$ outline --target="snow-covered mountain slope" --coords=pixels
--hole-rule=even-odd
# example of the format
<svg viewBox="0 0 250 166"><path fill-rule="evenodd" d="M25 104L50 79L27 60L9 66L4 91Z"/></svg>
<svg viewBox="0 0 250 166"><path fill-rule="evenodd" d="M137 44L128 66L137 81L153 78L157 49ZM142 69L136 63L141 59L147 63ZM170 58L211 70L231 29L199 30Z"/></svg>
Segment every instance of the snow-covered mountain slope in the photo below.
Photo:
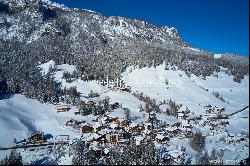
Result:
<svg viewBox="0 0 250 166"><path fill-rule="evenodd" d="M200 131L207 136L206 150L211 150L211 148L219 146L227 151L225 159L242 159L247 157L248 153L244 152L248 138L236 145L230 145L221 138L235 136L235 139L246 136L249 131L249 108L232 116L228 120L229 126L221 124L218 130L211 129L211 124L207 117L216 116L226 116L249 105L249 58L227 54L215 54L193 47L181 38L177 29L166 26L157 26L141 20L115 16L107 17L93 11L78 9L71 9L59 4L54 3L49 0L0 0L0 127L0 148L14 145L13 139L21 140L30 136L31 132L38 131L55 136L63 134L70 135L70 140L81 137L86 141L96 137L97 133L82 133L79 125L75 128L65 126L65 122L71 118L95 127L100 125L100 119L106 116L124 118L126 111L130 111L131 126L147 124L150 119L145 107L154 98L157 106L155 117L162 123L169 124L164 129L175 130L181 124L180 130L185 132L175 137L170 139L168 150L178 154L177 146L184 145L189 156L195 156L195 152L188 143L188 136L184 127L188 123L175 115L167 113L170 106L164 102L170 99L180 105L180 111L186 112L190 111L189 119L192 126L192 132ZM102 81L108 77L110 82L120 79L124 82L126 86L130 86L132 91L125 92L124 87L103 86ZM35 151L37 163L54 162L49 155L50 151ZM70 112L56 113L57 106L70 103ZM211 115L207 114L204 106L212 105L217 112ZM118 124L111 123L100 132L105 135L110 128L114 129ZM22 151L25 161L30 161L32 152L26 152ZM65 156L59 163L71 163L72 156ZM79 109L75 106L81 102L85 104L90 108ZM106 108L104 98L109 97L109 108ZM8 151L0 151L1 160ZM87 96L91 92L98 93L96 97ZM225 108L223 115L219 112L221 108ZM113 105L118 103L119 107L113 109ZM157 137L162 138L162 134L157 133ZM1 94L15 94L7 96ZM47 103L43 104L36 100ZM238 158L237 154L243 155ZM163 145L156 143L159 147Z"/></svg>
<svg viewBox="0 0 250 166"><path fill-rule="evenodd" d="M196 84L201 86L209 90L207 91L211 93L214 92L218 92L222 95L225 100L229 102L229 106L231 107L235 107L236 109L249 105L249 76L245 76L241 83L238 83L233 81L233 77L232 75L230 76L224 72L219 72L218 74L214 74L217 76L210 76L206 77L206 80L199 79L193 75L192 79L196 82Z"/></svg>
<svg viewBox="0 0 250 166"><path fill-rule="evenodd" d="M243 107L248 105L249 91L248 93L249 84L248 77L245 77L241 84L233 82L231 77L222 72L219 73L218 78L212 76L207 78L206 80L193 76L190 78L186 76L186 74L179 70L173 71L164 69L164 65L155 67L130 70L130 67L123 74L122 78L126 84L131 86L133 92L142 92L146 95L152 98L155 98L158 102L163 100L172 99L181 104L188 107L193 112L198 115L204 113L204 106L209 104L218 106L219 107L225 107L227 111L226 113L231 113ZM57 126L72 115L67 113L60 115L54 111L55 107L53 105L49 106L45 104L41 104L34 100L28 99L21 95L16 95L8 99L2 99L0 105L2 126L7 126L11 124L10 128L13 128L17 133L14 132L5 139L10 141L8 144L12 144L10 138L16 135L23 136L29 134L33 131L43 129L45 130L50 129L46 132L64 131L64 129L59 127L55 129L46 126ZM100 97L108 96L114 102L121 102L123 106L135 111L139 109L140 105L145 103L136 98L130 93L110 90L94 81L86 82L78 79L68 84L62 77L63 71L73 71L74 66L65 64L54 67L58 70L54 74L56 81L62 83L62 87L69 87L76 86L78 91L81 93L83 101L89 91L92 90L100 94ZM215 97L212 93L213 91L217 91L224 97L227 102L224 102ZM43 66L43 70L47 70L49 64L55 64L51 61L46 64L40 65L39 67ZM210 89L207 91L202 88L202 87ZM58 117L63 116L63 119L58 119ZM14 118L9 121L8 117ZM164 82L168 80L168 85ZM51 119L55 119L52 122ZM5 140L4 143L6 145Z"/></svg>
<svg viewBox="0 0 250 166"><path fill-rule="evenodd" d="M64 128L64 122L74 115L72 111L65 114L58 114L55 110L57 106L42 104L35 100L26 98L22 95L14 95L9 98L1 99L0 102L0 125L2 126L0 130L0 135L1 139L0 143L0 147L6 147L14 145L13 139L21 140L28 137L32 132L41 131L47 134L58 135L68 133L73 137L81 135L78 133L72 132Z"/></svg>
<svg viewBox="0 0 250 166"><path fill-rule="evenodd" d="M141 69L130 67L122 74L122 80L132 88L132 92L142 92L151 98L156 99L157 103L164 100L171 99L182 105L183 108L188 107L191 111L192 116L201 115L205 114L204 106L211 104L219 108L226 107L225 115L234 112L249 104L248 100L249 96L249 85L248 76L240 83L233 82L231 76L229 76L222 71L218 73L218 77L211 76L204 80L193 75L189 77L183 72L179 70L165 70L165 64L159 66L147 68L147 67ZM71 118L81 121L83 120L91 124L95 123L91 120L97 118L91 115L85 116L78 116L73 113L77 110L76 106L72 106L72 108L69 112L61 113L56 112L56 105L42 104L35 100L26 98L22 95L15 95L8 98L1 98L0 103L0 135L1 139L0 143L0 147L4 147L14 145L13 141L15 137L19 140L26 138L34 131L41 131L46 134L50 134L54 136L62 134L69 134L71 139L76 138L81 136L81 132L65 127L65 121ZM122 103L122 108L129 108L131 111L131 118L134 124L141 123L145 123L147 116L145 113L140 111L140 107L144 107L145 103L134 96L132 93L113 90L101 85L96 81L91 81L87 82L79 79L75 79L71 82L67 82L62 77L64 72L74 72L75 66L66 64L56 65L53 60L38 66L45 76L51 67L52 69L52 74L57 82L62 84L62 88L76 86L81 95L81 100L88 101L86 96L91 89L101 95L93 100L98 101L102 98L109 97L112 103L117 102ZM233 116L229 121L230 125L227 129L232 134L238 134L249 131L249 118L240 118L243 116L248 116L249 109ZM180 145L181 144L186 145L189 155L194 155L195 153L190 147L186 140L180 140L176 138L170 141L171 144L170 149ZM182 122L174 117L170 117L165 114L157 113L157 119L172 125L177 122ZM108 116L115 117L125 117L124 109L118 109L110 112ZM223 102L212 94L213 91L218 91L224 97L227 102ZM237 155L237 150L233 146L234 152L230 152L226 151L230 156L224 159L231 159ZM212 141L207 143L208 149L214 147L215 144L213 136L208 136ZM196 126L198 130L205 132L209 131L209 129ZM70 163L70 155L61 161ZM8 151L2 151L0 155L2 159ZM29 155L24 152L25 160L30 160ZM223 144L219 144L220 148L230 148ZM159 107L165 112L166 107L163 105ZM84 137L89 137L89 134ZM247 153L242 156L247 156Z"/></svg>
<svg viewBox="0 0 250 166"><path fill-rule="evenodd" d="M146 68L132 70L131 73L129 68L123 75L123 79L127 84L131 86L133 91L137 91L142 92L155 99L159 101L169 99L173 99L177 102L185 105L194 110L196 114L202 113L204 106L210 104L214 104L218 106L227 108L228 113L232 112L241 108L249 104L249 91L248 93L249 85L249 77L247 76L243 79L242 83L237 83L233 81L232 76L229 76L223 72L218 72L218 78L213 76L208 77L204 80L193 75L189 78L185 73L179 70L174 71L172 70L165 70L165 65L160 65L155 68L153 67L149 68L145 67ZM211 93L218 92L224 97L227 102L222 101L217 98ZM168 81L168 85L164 82ZM208 91L204 90L208 88Z"/></svg>

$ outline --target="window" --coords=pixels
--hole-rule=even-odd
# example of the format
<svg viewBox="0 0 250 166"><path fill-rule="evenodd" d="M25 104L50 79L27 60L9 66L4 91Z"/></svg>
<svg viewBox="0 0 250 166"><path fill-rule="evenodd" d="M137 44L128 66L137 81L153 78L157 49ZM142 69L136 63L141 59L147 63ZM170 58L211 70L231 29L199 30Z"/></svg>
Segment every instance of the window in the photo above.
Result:
<svg viewBox="0 0 250 166"><path fill-rule="evenodd" d="M122 137L121 133L119 136L118 134L118 141L121 141Z"/></svg>
<svg viewBox="0 0 250 166"><path fill-rule="evenodd" d="M111 135L110 138L110 142L117 142L116 137L116 135Z"/></svg>

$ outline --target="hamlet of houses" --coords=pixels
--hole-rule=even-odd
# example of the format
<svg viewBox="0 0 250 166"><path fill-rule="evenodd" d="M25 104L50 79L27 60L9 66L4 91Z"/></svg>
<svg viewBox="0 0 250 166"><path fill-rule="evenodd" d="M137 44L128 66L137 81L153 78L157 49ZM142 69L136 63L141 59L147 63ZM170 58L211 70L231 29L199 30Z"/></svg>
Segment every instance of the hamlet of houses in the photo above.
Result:
<svg viewBox="0 0 250 166"><path fill-rule="evenodd" d="M195 132L200 131L200 127L205 129L209 132L203 134L207 136L212 136L222 132L225 136L225 144L236 144L249 141L247 140L244 135L233 135L226 129L229 125L229 121L223 117L223 113L226 111L225 108L218 108L215 106L210 105L204 106L204 114L199 117L192 117L188 108L182 107L179 108L175 116L166 116L162 120L159 115L167 113L161 112L148 112L148 116L145 116L145 121L137 121L132 119L128 114L130 110L122 107L122 103L114 102L109 102L109 98L105 98L102 100L95 100L93 99L100 96L91 90L86 101L79 101L77 107L77 111L69 106L67 105L63 105L57 106L55 110L60 114L66 113L74 111L73 113L78 119L70 118L64 122L65 127L72 129L73 131L81 133L83 139L96 149L96 155L100 155L100 153L104 153L108 154L108 149L115 145L125 145L133 141L137 145L147 144L150 141L165 147L171 147L174 140L178 139L190 138ZM35 133L25 140L26 144L36 144L43 143L50 140L45 139L42 132ZM182 149L178 151L171 150L170 157L177 163L182 160L183 154L186 149ZM87 121L85 120L78 120L85 115L95 115L96 118Z"/></svg>

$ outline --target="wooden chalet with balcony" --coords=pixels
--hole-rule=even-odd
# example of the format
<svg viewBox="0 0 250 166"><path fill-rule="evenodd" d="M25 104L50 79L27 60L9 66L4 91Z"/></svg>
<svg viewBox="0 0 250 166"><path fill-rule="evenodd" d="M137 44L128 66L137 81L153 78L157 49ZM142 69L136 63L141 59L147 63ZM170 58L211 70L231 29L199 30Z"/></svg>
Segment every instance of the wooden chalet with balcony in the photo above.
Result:
<svg viewBox="0 0 250 166"><path fill-rule="evenodd" d="M70 106L66 105L59 105L61 106L57 106L56 111L59 112L67 112L71 109Z"/></svg>
<svg viewBox="0 0 250 166"><path fill-rule="evenodd" d="M82 133L92 133L94 131L94 127L93 129L92 125L85 123L86 124L82 124L80 128L81 128Z"/></svg>
<svg viewBox="0 0 250 166"><path fill-rule="evenodd" d="M36 132L32 134L27 140L28 140L27 143L34 144L42 143L45 142L44 135L44 133L42 132Z"/></svg>

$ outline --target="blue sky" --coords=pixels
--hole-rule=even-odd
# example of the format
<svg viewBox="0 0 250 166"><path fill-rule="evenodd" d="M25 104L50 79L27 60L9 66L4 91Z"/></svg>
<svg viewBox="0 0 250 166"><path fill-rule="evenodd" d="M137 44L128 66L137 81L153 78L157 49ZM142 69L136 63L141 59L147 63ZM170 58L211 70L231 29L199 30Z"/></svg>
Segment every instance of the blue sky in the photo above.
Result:
<svg viewBox="0 0 250 166"><path fill-rule="evenodd" d="M62 3L69 7L73 7L92 10L96 11L106 16L123 16L131 18L137 18L142 19L154 24L172 26L177 28L182 38L187 41L193 46L217 53L229 52L239 54L246 56L249 56L249 1L247 0L52 0L55 2Z"/></svg>

